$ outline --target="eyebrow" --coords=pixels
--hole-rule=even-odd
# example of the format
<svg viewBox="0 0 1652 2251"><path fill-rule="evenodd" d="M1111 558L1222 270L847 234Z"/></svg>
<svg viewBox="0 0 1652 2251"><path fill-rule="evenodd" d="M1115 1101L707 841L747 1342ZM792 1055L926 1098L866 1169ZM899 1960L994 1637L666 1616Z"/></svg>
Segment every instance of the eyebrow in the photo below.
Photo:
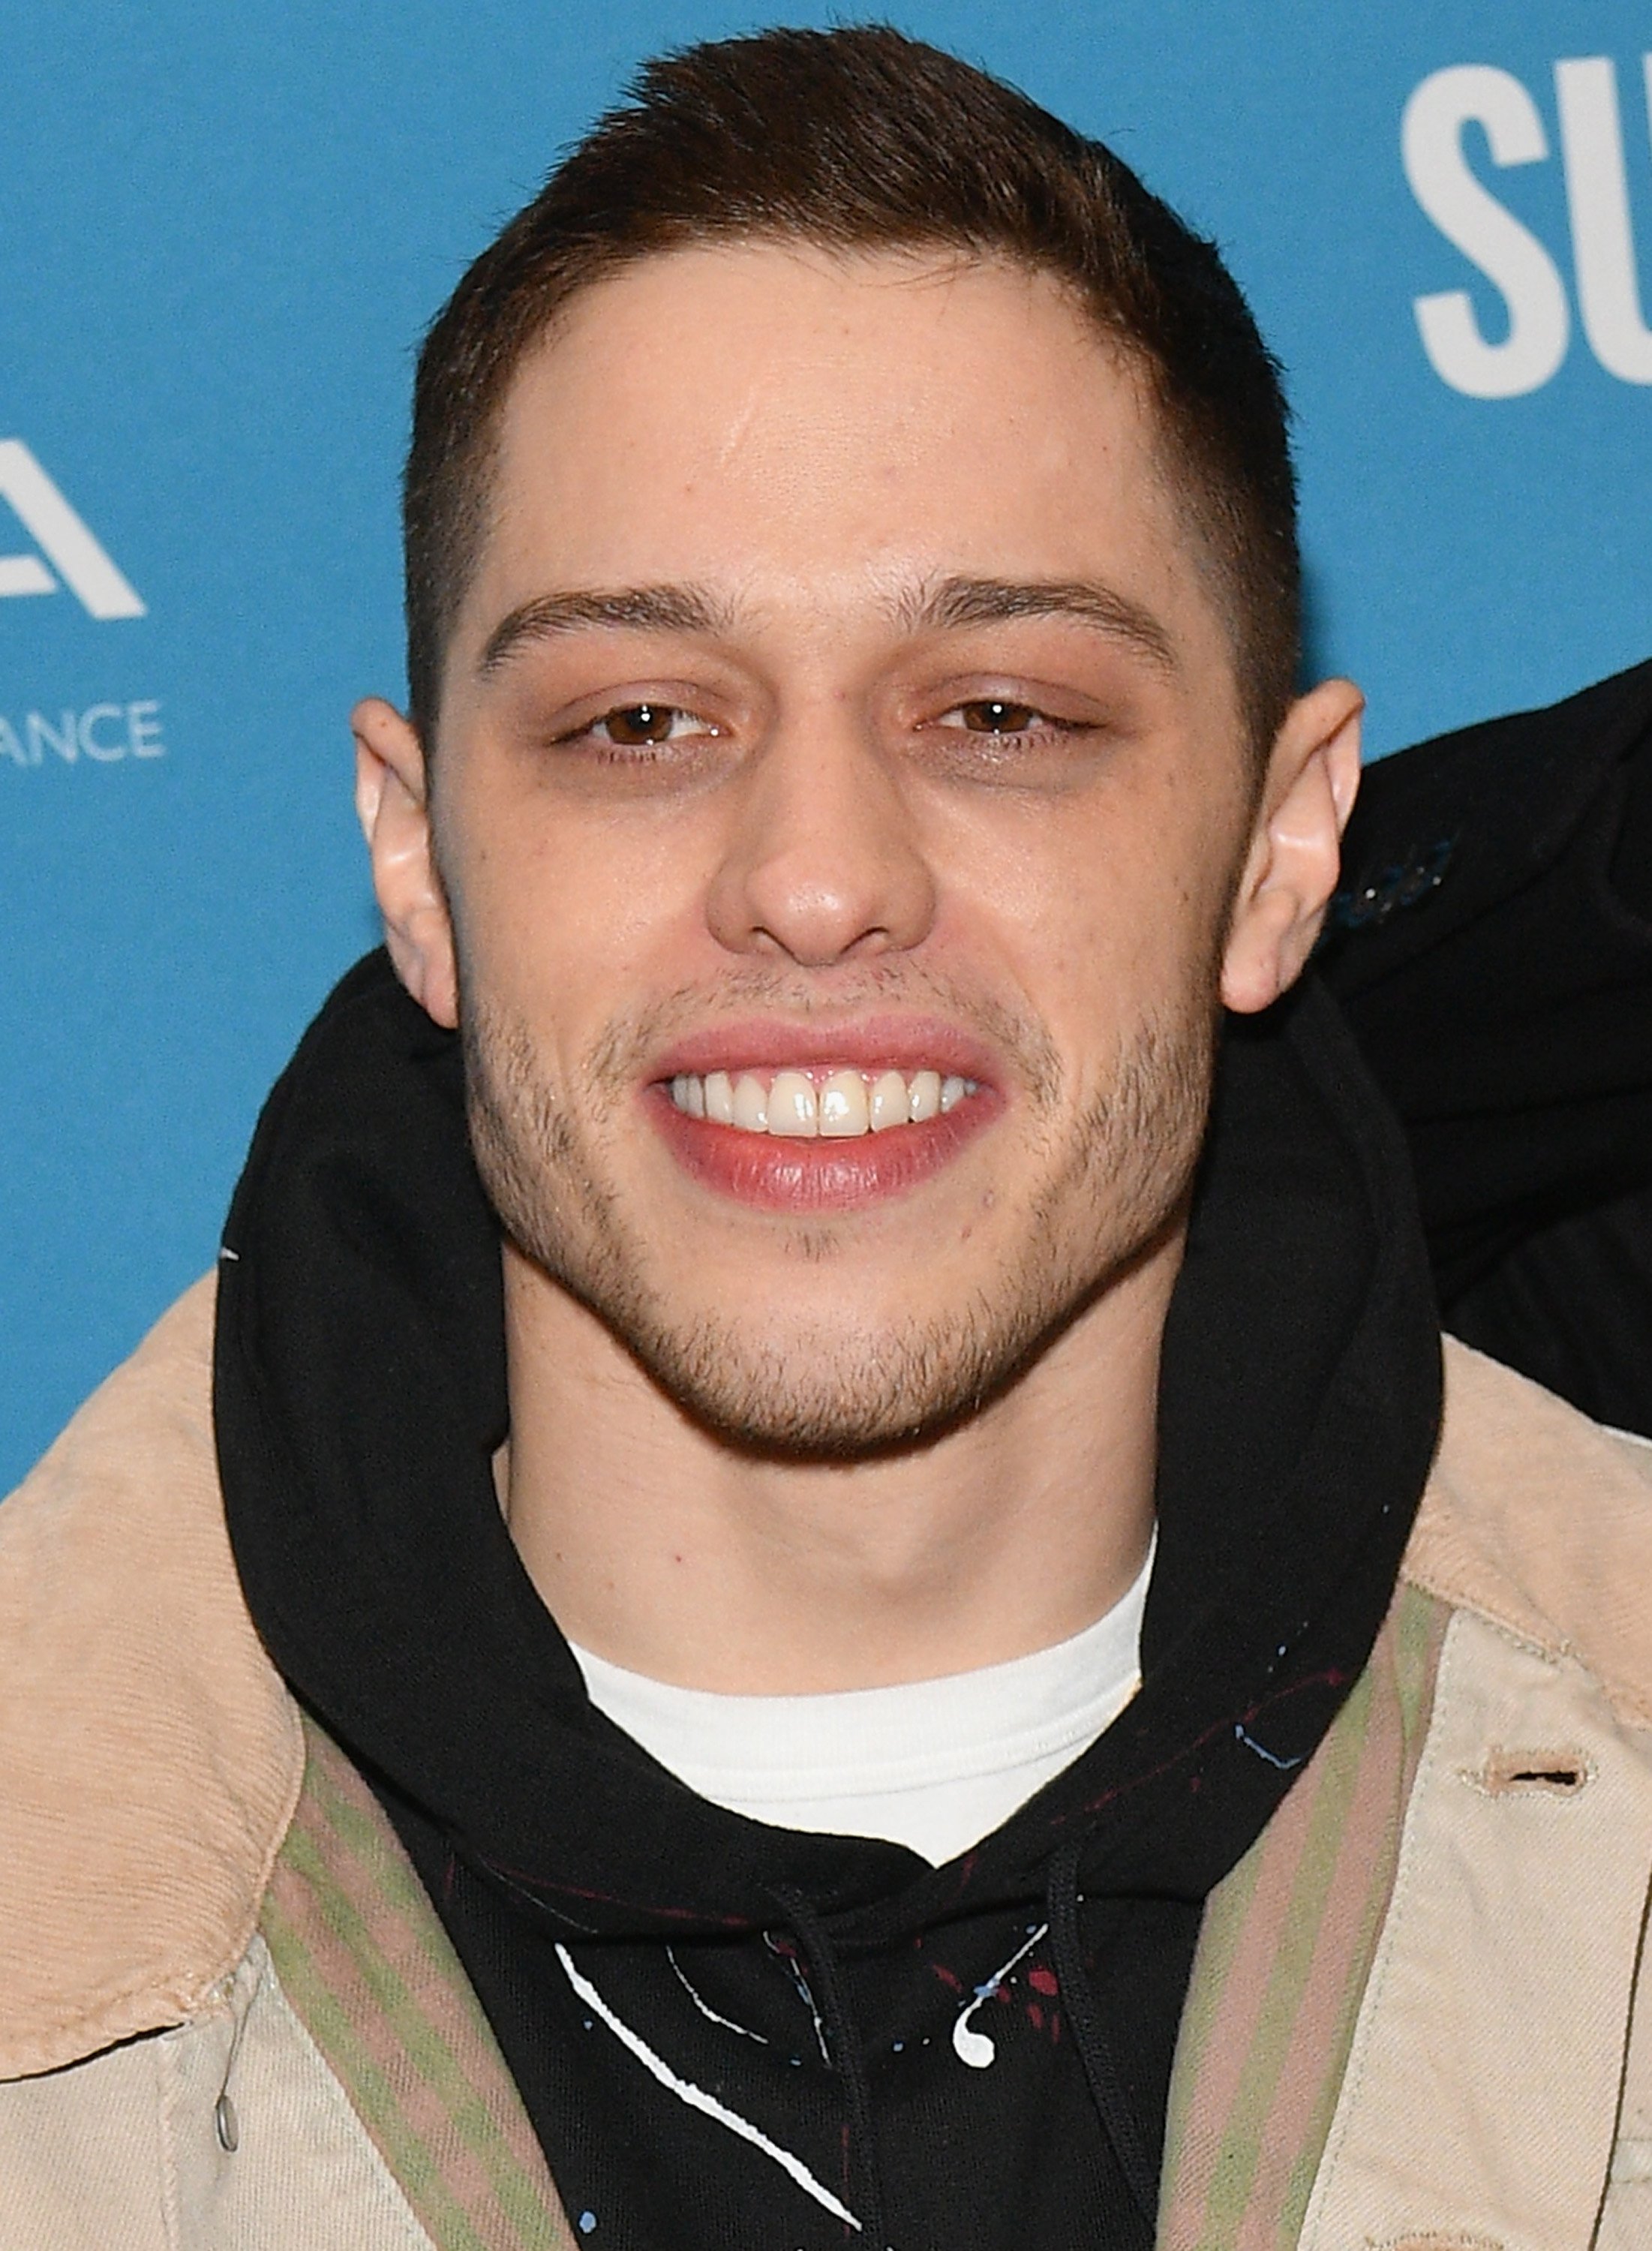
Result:
<svg viewBox="0 0 1652 2251"><path fill-rule="evenodd" d="M1176 670L1177 651L1170 633L1148 606L1102 582L1086 580L1026 580L950 576L932 584L900 605L902 620L911 629L947 630L1025 618L1065 617L1075 619L1134 648L1157 668L1169 674Z"/></svg>
<svg viewBox="0 0 1652 2251"><path fill-rule="evenodd" d="M1164 674L1176 670L1176 648L1168 630L1145 605L1101 581L949 576L904 594L893 604L896 621L909 631L945 631L1020 619L1056 617L1072 618L1128 645ZM477 663L480 676L493 675L522 646L589 628L709 635L728 633L736 620L732 607L691 584L667 584L607 590L578 590L539 596L512 610L490 634Z"/></svg>
<svg viewBox="0 0 1652 2251"><path fill-rule="evenodd" d="M479 658L477 670L482 677L493 674L522 645L591 627L702 634L726 631L732 620L729 609L691 585L662 585L604 591L584 590L556 593L533 599L509 613L492 632Z"/></svg>

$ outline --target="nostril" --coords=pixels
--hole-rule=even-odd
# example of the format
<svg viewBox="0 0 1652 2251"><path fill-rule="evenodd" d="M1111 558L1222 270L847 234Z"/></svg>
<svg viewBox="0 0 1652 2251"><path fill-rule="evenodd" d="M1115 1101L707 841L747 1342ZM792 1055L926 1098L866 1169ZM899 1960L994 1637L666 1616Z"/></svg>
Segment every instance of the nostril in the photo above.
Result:
<svg viewBox="0 0 1652 2251"><path fill-rule="evenodd" d="M1595 1772L1592 1763L1578 1749L1492 1749L1481 1769L1465 1770L1462 1778L1483 1794L1493 1797L1536 1793L1567 1797L1577 1796L1587 1784Z"/></svg>

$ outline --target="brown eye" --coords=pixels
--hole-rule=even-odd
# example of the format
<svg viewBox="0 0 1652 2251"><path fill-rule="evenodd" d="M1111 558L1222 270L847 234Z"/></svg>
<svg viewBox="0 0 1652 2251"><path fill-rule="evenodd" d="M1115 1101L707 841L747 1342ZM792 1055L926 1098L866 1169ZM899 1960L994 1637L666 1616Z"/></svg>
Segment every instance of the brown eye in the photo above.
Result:
<svg viewBox="0 0 1652 2251"><path fill-rule="evenodd" d="M662 744L670 738L679 714L674 707L645 703L606 713L600 723L611 741L622 746L639 746Z"/></svg>
<svg viewBox="0 0 1652 2251"><path fill-rule="evenodd" d="M966 731L991 735L1022 732L1033 726L1040 716L1031 706L996 699L981 699L964 703L957 708Z"/></svg>

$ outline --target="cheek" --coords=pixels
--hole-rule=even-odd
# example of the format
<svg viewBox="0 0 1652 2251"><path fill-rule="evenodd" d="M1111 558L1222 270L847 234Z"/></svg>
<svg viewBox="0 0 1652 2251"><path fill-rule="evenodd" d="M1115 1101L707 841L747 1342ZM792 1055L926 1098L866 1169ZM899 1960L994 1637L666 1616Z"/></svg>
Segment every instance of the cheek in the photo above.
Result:
<svg viewBox="0 0 1652 2251"><path fill-rule="evenodd" d="M629 823L517 797L490 818L471 820L442 857L464 975L469 987L571 1056L578 1054L614 1015L634 1007L638 995L681 982L690 973L695 932L704 931L702 856L686 823Z"/></svg>
<svg viewBox="0 0 1652 2251"><path fill-rule="evenodd" d="M998 950L1031 1005L1064 1046L1068 1034L1084 1049L1143 1016L1213 996L1230 883L1231 821L1164 786L1119 780L1083 799L1031 807L993 823L992 831L954 842L958 897Z"/></svg>

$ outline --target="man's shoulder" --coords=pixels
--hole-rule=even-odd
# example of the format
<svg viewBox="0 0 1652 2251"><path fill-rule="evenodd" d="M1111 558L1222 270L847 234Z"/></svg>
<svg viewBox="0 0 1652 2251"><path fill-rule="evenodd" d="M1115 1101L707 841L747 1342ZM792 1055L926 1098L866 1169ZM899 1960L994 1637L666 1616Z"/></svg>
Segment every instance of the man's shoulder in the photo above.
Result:
<svg viewBox="0 0 1652 2251"><path fill-rule="evenodd" d="M224 1526L211 1431L212 1290L207 1282L189 1292L83 1409L0 1513L0 1787L8 1845L0 1860L0 2076L42 2070L191 2012L245 1953L267 1874L295 1803L303 1760L298 1717L247 1617Z"/></svg>
<svg viewBox="0 0 1652 2251"><path fill-rule="evenodd" d="M1652 1443L1598 1425L1559 1398L1510 1368L1448 1336L1445 1345L1445 1411L1439 1448L1403 1567L1404 1578L1551 1656L1575 1659L1595 1678L1621 1723L1652 1728Z"/></svg>
<svg viewBox="0 0 1652 2251"><path fill-rule="evenodd" d="M212 1291L209 1282L189 1292L86 1405L0 1514L0 1786L9 1845L0 1861L0 2076L43 2070L193 2012L243 1956L301 1783L304 1751L296 1712L246 1613L224 1524L211 1430ZM1538 1652L1580 1662L1623 1725L1652 1728L1652 1445L1604 1430L1525 1378L1448 1338L1445 1418L1440 1446L1403 1569L1407 1581Z"/></svg>

